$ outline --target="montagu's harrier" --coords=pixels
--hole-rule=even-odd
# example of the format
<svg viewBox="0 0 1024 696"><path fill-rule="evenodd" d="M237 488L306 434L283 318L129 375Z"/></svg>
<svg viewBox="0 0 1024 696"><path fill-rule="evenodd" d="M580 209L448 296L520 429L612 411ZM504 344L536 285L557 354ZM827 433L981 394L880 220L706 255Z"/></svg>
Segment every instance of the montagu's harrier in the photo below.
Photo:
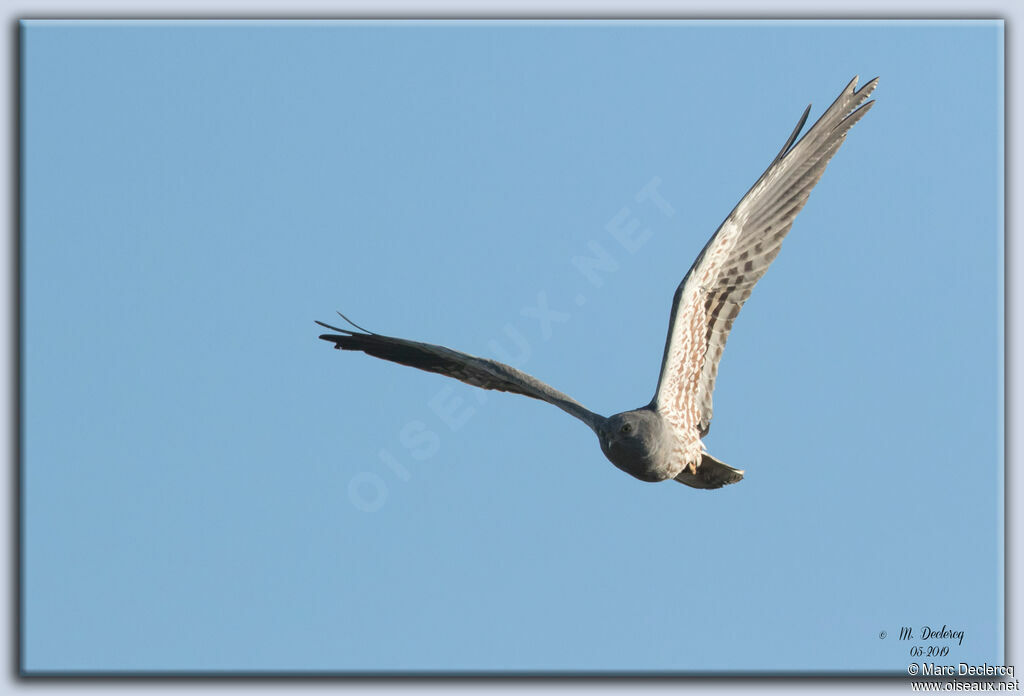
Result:
<svg viewBox="0 0 1024 696"><path fill-rule="evenodd" d="M672 479L696 488L713 489L741 480L744 474L704 452L702 438L707 434L712 417L712 396L719 362L732 324L753 288L780 250L782 241L851 127L868 112L874 101L866 101L876 85L877 78L856 91L856 76L799 142L795 142L809 115L809 106L777 156L705 245L674 294L659 381L653 400L645 406L606 418L592 412L565 394L510 366L440 346L375 334L353 324L355 331L316 322L337 333L319 335L338 349L360 351L379 358L452 377L480 388L521 394L553 404L587 424L598 436L603 453L616 467L641 480L651 482Z"/></svg>

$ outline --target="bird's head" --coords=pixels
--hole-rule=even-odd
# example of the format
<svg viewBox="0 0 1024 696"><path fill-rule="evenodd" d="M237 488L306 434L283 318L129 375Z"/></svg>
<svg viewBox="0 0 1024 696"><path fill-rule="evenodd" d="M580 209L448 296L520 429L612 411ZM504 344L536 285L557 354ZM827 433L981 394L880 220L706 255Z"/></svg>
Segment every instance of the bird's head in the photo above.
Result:
<svg viewBox="0 0 1024 696"><path fill-rule="evenodd" d="M667 454L665 443L665 426L661 417L654 409L642 408L617 414L606 419L596 430L603 453L618 468L641 480L652 482L663 480L668 477L664 465Z"/></svg>

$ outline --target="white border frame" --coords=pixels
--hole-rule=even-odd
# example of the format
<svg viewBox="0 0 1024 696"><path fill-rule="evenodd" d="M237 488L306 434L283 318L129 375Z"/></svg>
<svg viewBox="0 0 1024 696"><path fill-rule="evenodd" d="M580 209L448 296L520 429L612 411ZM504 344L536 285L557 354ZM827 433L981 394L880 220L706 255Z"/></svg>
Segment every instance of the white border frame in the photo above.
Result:
<svg viewBox="0 0 1024 696"><path fill-rule="evenodd" d="M751 0L677 2L650 0L526 0L519 2L500 0L482 6L466 0L427 1L317 0L153 0L147 3L116 0L101 2L0 0L7 46L2 56L9 104L4 114L7 137L0 141L6 166L1 176L7 192L8 243L0 249L8 282L2 286L8 302L0 302L0 321L9 334L2 348L8 368L0 379L10 397L2 406L8 427L2 433L10 474L0 480L4 501L14 501L17 460L14 440L18 402L13 335L18 300L13 271L16 267L17 211L17 46L18 19L35 18L307 18L545 18L832 19L1005 19L1005 267L1005 501L1022 500L1022 476L1013 474L1019 461L1013 436L1024 424L1014 407L1023 380L1012 365L1021 345L1022 286L1014 281L1014 270L1024 268L1024 245L1016 242L1020 228L1011 204L1022 199L1021 186L1014 174L1021 155L1011 116L1020 113L1020 58L1013 41L1019 20L1024 19L1024 4L1008 0L965 2L910 0L841 0L825 5L803 0L778 0L770 4ZM16 509L11 505L2 537L11 572L0 574L0 587L7 601L0 601L0 613L9 629L0 635L0 652L7 660L2 692L61 693L131 693L154 690L164 693L212 694L229 692L290 693L305 691L389 694L429 691L438 693L490 691L543 693L656 692L678 694L682 689L718 693L806 693L833 692L911 693L910 680L874 678L777 678L499 679L453 678L438 679L252 678L186 678L161 680L122 678L21 678L17 666L18 617L14 581L18 563L15 555ZM1021 579L1021 516L1007 503L1005 545L1005 662L1024 672L1020 636L1022 607L1013 597L1011 578Z"/></svg>

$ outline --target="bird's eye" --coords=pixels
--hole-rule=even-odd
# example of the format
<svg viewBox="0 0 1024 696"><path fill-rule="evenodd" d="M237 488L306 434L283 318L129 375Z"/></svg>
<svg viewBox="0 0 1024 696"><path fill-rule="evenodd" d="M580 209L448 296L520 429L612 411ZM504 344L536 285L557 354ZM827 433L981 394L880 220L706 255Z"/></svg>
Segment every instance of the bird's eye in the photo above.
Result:
<svg viewBox="0 0 1024 696"><path fill-rule="evenodd" d="M632 425L629 423L624 423L620 429L620 433L625 434L629 434L632 430Z"/></svg>

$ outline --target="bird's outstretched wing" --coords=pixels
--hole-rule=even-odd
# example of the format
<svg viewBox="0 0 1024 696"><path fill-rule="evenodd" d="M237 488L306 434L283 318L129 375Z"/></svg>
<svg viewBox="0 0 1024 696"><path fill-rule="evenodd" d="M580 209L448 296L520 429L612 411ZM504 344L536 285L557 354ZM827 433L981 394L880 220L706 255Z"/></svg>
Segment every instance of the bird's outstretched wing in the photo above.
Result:
<svg viewBox="0 0 1024 696"><path fill-rule="evenodd" d="M877 77L856 91L856 76L800 141L793 145L808 116L809 107L779 154L709 240L675 292L660 377L653 405L679 432L707 434L712 417L712 397L718 366L732 324L753 288L779 252L785 235L851 127L866 114L874 102L864 103L876 85Z"/></svg>
<svg viewBox="0 0 1024 696"><path fill-rule="evenodd" d="M470 355L441 346L381 335L364 330L358 331L343 329L319 321L315 323L338 333L319 335L320 339L333 343L336 349L358 351L386 360L455 378L465 383L485 389L519 394L550 403L584 422L594 431L605 418L592 412L568 396L527 374L503 363Z"/></svg>

